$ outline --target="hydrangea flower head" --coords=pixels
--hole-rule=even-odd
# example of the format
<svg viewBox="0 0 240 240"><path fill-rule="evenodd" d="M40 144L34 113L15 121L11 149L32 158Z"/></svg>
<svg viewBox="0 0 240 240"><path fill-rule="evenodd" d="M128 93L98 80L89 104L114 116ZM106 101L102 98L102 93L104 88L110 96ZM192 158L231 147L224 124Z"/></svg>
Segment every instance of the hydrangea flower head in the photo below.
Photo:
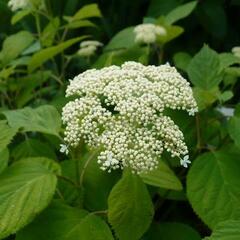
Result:
<svg viewBox="0 0 240 240"><path fill-rule="evenodd" d="M81 42L79 52L78 50L78 54L79 56L88 57L94 55L98 47L102 47L104 45L101 42L93 40L87 40L89 41L85 41Z"/></svg>
<svg viewBox="0 0 240 240"><path fill-rule="evenodd" d="M72 80L66 91L66 97L75 96L75 100L68 102L63 109L62 119L66 127L64 140L70 147L77 147L83 140L89 147L101 149L98 158L98 162L102 170L110 171L114 169L129 167L135 173L147 172L156 168L161 155L164 150L170 153L172 157L178 157L183 160L181 164L187 165L188 150L185 143L183 134L178 127L169 116L164 115L164 109L186 110L190 115L197 111L196 101L194 100L192 90L188 82L178 73L176 69L168 64L159 66L145 66L139 63L133 62L127 62L120 66L111 66L98 70L94 69L88 70L78 75Z"/></svg>
<svg viewBox="0 0 240 240"><path fill-rule="evenodd" d="M134 29L135 36L135 40L137 43L141 43L150 44L156 42L158 36L165 36L167 33L165 28L164 27L149 23L144 23L146 24L141 24L136 26Z"/></svg>

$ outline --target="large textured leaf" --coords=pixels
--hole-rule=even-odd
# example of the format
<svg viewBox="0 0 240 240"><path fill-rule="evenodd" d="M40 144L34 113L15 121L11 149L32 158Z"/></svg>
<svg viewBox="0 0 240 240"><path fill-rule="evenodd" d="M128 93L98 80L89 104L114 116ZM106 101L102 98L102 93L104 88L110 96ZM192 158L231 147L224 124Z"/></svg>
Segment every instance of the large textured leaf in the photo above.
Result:
<svg viewBox="0 0 240 240"><path fill-rule="evenodd" d="M50 207L49 207L41 214L28 226L18 233L16 240L44 240L42 239L51 240L104 240L113 240L113 238L110 230L106 223L100 218L94 215L95 214L90 214L86 211L78 208L74 208L63 204L58 202L53 202Z"/></svg>
<svg viewBox="0 0 240 240"><path fill-rule="evenodd" d="M7 148L6 148L2 150L0 150L0 174L7 168L8 164L9 156L9 152Z"/></svg>
<svg viewBox="0 0 240 240"><path fill-rule="evenodd" d="M125 172L121 180L115 185L110 194L108 201L109 206L108 213L108 217L109 221L113 228L117 236L121 240L138 240L144 233L148 228L152 220L153 214L153 208L151 200L145 185L137 175L131 174L131 172Z"/></svg>
<svg viewBox="0 0 240 240"><path fill-rule="evenodd" d="M210 237L207 237L202 240L239 240L240 238L240 221L229 220L227 221L221 222L214 230Z"/></svg>
<svg viewBox="0 0 240 240"><path fill-rule="evenodd" d="M201 240L201 238L197 231L194 230L194 229L187 225L182 223L173 222L169 223L165 223L157 224L153 224L147 233L145 238L143 239L146 240L154 240L158 239L163 240Z"/></svg>
<svg viewBox="0 0 240 240"><path fill-rule="evenodd" d="M237 150L233 150L228 147L228 151L224 150L217 152L203 154L194 161L187 178L187 194L190 202L194 210L210 228L214 227L220 222L232 218L240 217L240 183L239 179L240 165L240 155Z"/></svg>
<svg viewBox="0 0 240 240"><path fill-rule="evenodd" d="M68 40L55 46L49 47L42 50L34 54L31 59L29 63L28 68L29 72L31 72L43 64L43 63L52 58L56 55L60 53L74 44L85 38L85 36L81 36L83 37L79 37L72 39Z"/></svg>
<svg viewBox="0 0 240 240"><path fill-rule="evenodd" d="M59 172L59 168L57 164L45 158L29 158L31 159L22 160L14 164L6 170L0 176L0 239L1 239L17 231L28 223L40 212L48 205L54 193L57 180L54 173Z"/></svg>
<svg viewBox="0 0 240 240"><path fill-rule="evenodd" d="M58 136L61 126L61 119L59 114L56 109L52 106L48 105L44 105L34 109L27 107L22 109L5 111L3 113L6 117L10 126L14 128L21 129L21 130L26 132L31 131L35 131L54 135Z"/></svg>
<svg viewBox="0 0 240 240"><path fill-rule="evenodd" d="M6 39L3 44L2 50L0 53L0 61L4 62L3 63L3 64L7 64L12 60L13 60L22 53L22 51L26 48L32 43L34 39L32 35L29 32L25 31L21 31L17 33L13 35L12 35L7 38Z"/></svg>
<svg viewBox="0 0 240 240"><path fill-rule="evenodd" d="M217 86L221 81L223 77L222 71L222 67L219 56L218 55L215 51L211 49L206 45L204 45L202 49L193 57L187 69L188 74L191 81L195 86L208 90Z"/></svg>
<svg viewBox="0 0 240 240"><path fill-rule="evenodd" d="M162 161L160 161L157 169L149 172L148 173L144 173L140 175L144 182L150 185L175 190L180 190L182 189L182 185L181 183L172 170Z"/></svg>
<svg viewBox="0 0 240 240"><path fill-rule="evenodd" d="M186 17L191 14L191 13L195 8L197 4L197 1L191 1L193 2L189 2L174 9L166 15L165 21L169 24L172 24L181 19Z"/></svg>
<svg viewBox="0 0 240 240"><path fill-rule="evenodd" d="M52 149L50 145L49 147L49 143L45 142L35 139L30 139L30 138L23 141L14 147L11 153L11 157L15 160L20 160L21 158L34 157L46 157L55 160L57 158L53 148Z"/></svg>
<svg viewBox="0 0 240 240"><path fill-rule="evenodd" d="M12 139L16 133L17 132L16 128L11 128L8 124L7 126L7 122L5 120L1 120L3 121L0 121L0 150L4 149L11 141Z"/></svg>

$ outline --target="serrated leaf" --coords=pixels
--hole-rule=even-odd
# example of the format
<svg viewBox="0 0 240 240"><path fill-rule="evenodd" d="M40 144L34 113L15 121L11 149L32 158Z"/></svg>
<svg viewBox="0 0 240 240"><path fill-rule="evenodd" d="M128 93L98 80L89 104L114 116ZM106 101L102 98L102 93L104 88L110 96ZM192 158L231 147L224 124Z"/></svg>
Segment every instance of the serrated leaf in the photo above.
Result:
<svg viewBox="0 0 240 240"><path fill-rule="evenodd" d="M181 19L186 17L191 14L191 13L195 8L197 4L197 1L192 1L177 7L167 14L165 18L167 24L168 23L170 25L176 22Z"/></svg>
<svg viewBox="0 0 240 240"><path fill-rule="evenodd" d="M8 121L8 124L13 128L20 129L25 132L34 131L59 136L59 132L61 127L61 119L59 114L55 108L53 106L49 105L44 105L34 109L27 107L22 109L5 111L3 113L6 117Z"/></svg>
<svg viewBox="0 0 240 240"><path fill-rule="evenodd" d="M0 61L2 61L3 65L5 65L19 56L23 51L25 49L33 42L34 38L31 33L30 33L26 31L21 31L19 32L8 37L7 37L3 43L2 49L0 53Z"/></svg>
<svg viewBox="0 0 240 240"><path fill-rule="evenodd" d="M139 176L133 174L129 171L126 171L123 176L121 180L114 186L110 194L108 201L108 219L113 228L115 232L117 237L121 240L138 240L144 233L148 228L152 220L153 214L153 208L151 200L146 187L141 180Z"/></svg>
<svg viewBox="0 0 240 240"><path fill-rule="evenodd" d="M31 59L28 66L28 71L31 72L33 71L44 63L48 60L52 58L56 55L60 53L74 44L87 37L83 36L81 37L79 37L68 40L55 46L49 47L42 50L34 54Z"/></svg>
<svg viewBox="0 0 240 240"><path fill-rule="evenodd" d="M46 210L35 219L32 223L17 234L16 240L40 240L44 239L59 240L74 240L78 239L85 240L113 240L113 237L109 228L105 222L101 218L94 215L95 214L90 214L86 211L78 208L74 208L64 204L57 202L53 202Z"/></svg>
<svg viewBox="0 0 240 240"><path fill-rule="evenodd" d="M215 51L211 49L206 45L204 45L202 49L193 57L189 65L188 64L187 72L190 79L192 83L196 86L205 90L209 90L217 86L222 81L223 77L223 69L218 55Z"/></svg>
<svg viewBox="0 0 240 240"><path fill-rule="evenodd" d="M15 128L11 128L8 124L7 126L7 122L5 120L1 120L3 121L0 121L0 150L3 150L11 141L14 136L17 132L17 129Z"/></svg>
<svg viewBox="0 0 240 240"><path fill-rule="evenodd" d="M240 221L230 220L222 222L214 229L214 230L210 237L207 237L202 240L239 240L240 238Z"/></svg>
<svg viewBox="0 0 240 240"><path fill-rule="evenodd" d="M165 240L201 240L201 238L198 232L186 224L174 222L164 222L160 224L153 224L149 230L146 235L146 240L154 240L158 239Z"/></svg>
<svg viewBox="0 0 240 240"><path fill-rule="evenodd" d="M220 222L231 218L240 217L240 185L239 176L240 168L239 153L231 150L225 151L224 150L216 152L203 154L196 159L191 167L187 177L187 196L194 210L210 228L214 228Z"/></svg>
<svg viewBox="0 0 240 240"><path fill-rule="evenodd" d="M141 177L144 182L148 184L153 186L160 187L168 189L177 190L182 190L182 185L180 181L174 173L163 161L159 161L158 168L149 172L140 174Z"/></svg>
<svg viewBox="0 0 240 240"><path fill-rule="evenodd" d="M59 172L58 165L50 160L45 158L32 158L30 159L22 160L12 165L0 175L0 239L7 237L9 235L14 233L27 224L40 212L48 205L54 193L57 180L53 172Z"/></svg>

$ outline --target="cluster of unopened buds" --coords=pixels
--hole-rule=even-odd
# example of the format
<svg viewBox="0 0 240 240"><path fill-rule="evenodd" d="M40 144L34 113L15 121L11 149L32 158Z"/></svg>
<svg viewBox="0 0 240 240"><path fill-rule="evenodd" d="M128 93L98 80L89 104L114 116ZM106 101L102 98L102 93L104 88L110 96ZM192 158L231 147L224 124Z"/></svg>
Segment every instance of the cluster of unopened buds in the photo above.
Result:
<svg viewBox="0 0 240 240"><path fill-rule="evenodd" d="M157 25L150 23L146 23L138 25L134 28L135 38L135 42L139 43L150 44L154 43L156 42L158 37L161 36L166 36L167 34L167 33L166 29L162 26Z"/></svg>
<svg viewBox="0 0 240 240"><path fill-rule="evenodd" d="M111 66L98 70L94 69L88 70L80 74L72 80L66 91L66 97L75 97L75 99L68 102L63 109L62 120L66 126L64 141L67 143L60 148L62 152L68 152L68 147L77 148L82 141L90 148L94 149L99 149L98 161L101 169L109 171L116 169L130 168L132 172L139 173L150 171L156 168L164 150L170 153L171 157L178 157L182 166L186 167L190 163L187 147L185 143L183 134L170 117L165 114L164 109L185 110L191 115L198 111L197 104L193 97L192 89L187 81L178 73L176 69L168 64L157 66L145 66L139 63L133 62L127 62L120 66Z"/></svg>
<svg viewBox="0 0 240 240"><path fill-rule="evenodd" d="M98 48L103 46L103 44L101 42L93 40L86 40L88 41L84 41L80 43L80 49L78 51L78 55L84 57L89 57L95 54Z"/></svg>

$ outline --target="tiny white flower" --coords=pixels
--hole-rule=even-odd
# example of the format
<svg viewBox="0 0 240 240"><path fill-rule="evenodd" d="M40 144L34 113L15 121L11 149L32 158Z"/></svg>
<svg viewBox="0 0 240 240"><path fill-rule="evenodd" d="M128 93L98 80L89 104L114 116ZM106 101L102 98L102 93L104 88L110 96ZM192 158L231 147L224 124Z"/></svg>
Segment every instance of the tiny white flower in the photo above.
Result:
<svg viewBox="0 0 240 240"><path fill-rule="evenodd" d="M61 153L65 153L67 156L69 152L68 147L68 146L64 144L60 144L60 151Z"/></svg>
<svg viewBox="0 0 240 240"><path fill-rule="evenodd" d="M190 165L191 161L189 159L189 155L187 155L182 158L184 159L180 159L180 163L183 167L187 168L188 166L189 163Z"/></svg>

